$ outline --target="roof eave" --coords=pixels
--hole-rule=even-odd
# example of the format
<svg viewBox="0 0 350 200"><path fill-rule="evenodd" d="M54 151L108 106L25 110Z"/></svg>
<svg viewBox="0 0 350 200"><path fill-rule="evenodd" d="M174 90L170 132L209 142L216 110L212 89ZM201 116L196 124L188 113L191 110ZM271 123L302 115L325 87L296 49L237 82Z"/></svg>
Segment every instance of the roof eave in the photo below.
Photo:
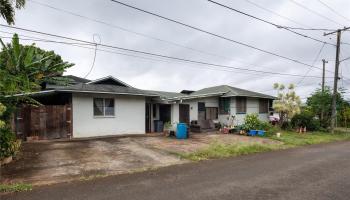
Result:
<svg viewBox="0 0 350 200"><path fill-rule="evenodd" d="M78 90L55 90L58 92L63 92L80 93L86 93L103 94L112 94L123 95L140 96L155 97L159 97L159 95L152 94L138 93L140 94L136 93L119 92L110 92L98 91L94 91Z"/></svg>

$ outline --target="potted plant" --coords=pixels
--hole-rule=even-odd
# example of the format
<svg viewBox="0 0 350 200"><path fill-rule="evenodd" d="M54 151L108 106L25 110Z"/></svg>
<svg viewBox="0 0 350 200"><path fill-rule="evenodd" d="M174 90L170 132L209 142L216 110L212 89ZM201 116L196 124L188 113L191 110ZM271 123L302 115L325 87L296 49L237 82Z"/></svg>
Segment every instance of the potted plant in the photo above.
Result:
<svg viewBox="0 0 350 200"><path fill-rule="evenodd" d="M170 131L171 131L173 127L171 123L171 121L170 123L169 121L165 123L164 126L163 132L165 136L169 136L170 135Z"/></svg>

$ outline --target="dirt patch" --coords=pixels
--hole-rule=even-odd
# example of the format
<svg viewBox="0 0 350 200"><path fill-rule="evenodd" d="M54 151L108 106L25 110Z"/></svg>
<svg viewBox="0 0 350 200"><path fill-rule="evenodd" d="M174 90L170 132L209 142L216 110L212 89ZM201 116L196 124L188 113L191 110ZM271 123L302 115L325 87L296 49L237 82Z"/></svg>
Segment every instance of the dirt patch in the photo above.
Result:
<svg viewBox="0 0 350 200"><path fill-rule="evenodd" d="M267 139L232 135L212 134L194 134L190 139L184 140L178 140L174 138L158 137L130 137L97 139L73 141L39 142L23 143L23 147L22 152L16 160L8 165L2 167L1 172L0 182L5 183L29 183L36 185L49 184L74 180L79 180L91 177L101 177L111 175L140 171L151 168L156 168L171 165L184 163L189 161L180 159L175 153L193 152L210 144L215 141L225 143L257 143L276 143Z"/></svg>

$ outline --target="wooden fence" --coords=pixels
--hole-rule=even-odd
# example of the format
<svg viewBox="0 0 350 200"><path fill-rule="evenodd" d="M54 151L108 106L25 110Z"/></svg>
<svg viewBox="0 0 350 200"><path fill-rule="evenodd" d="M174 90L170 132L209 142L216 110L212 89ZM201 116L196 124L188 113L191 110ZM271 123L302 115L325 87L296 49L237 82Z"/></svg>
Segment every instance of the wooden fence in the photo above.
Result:
<svg viewBox="0 0 350 200"><path fill-rule="evenodd" d="M41 139L49 139L70 138L72 135L72 122L71 105L47 105L45 106L27 106L19 108L14 121L15 128L14 128L18 138L22 138L25 140L29 137Z"/></svg>

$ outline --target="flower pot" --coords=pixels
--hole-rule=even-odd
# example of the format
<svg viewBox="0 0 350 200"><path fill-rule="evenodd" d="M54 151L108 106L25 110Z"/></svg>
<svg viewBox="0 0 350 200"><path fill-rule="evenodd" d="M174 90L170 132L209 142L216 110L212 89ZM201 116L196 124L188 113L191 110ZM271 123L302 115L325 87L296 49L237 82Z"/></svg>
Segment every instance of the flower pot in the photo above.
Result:
<svg viewBox="0 0 350 200"><path fill-rule="evenodd" d="M3 165L10 163L13 159L12 156L8 156L10 157L7 157L3 159L2 159L0 164Z"/></svg>

